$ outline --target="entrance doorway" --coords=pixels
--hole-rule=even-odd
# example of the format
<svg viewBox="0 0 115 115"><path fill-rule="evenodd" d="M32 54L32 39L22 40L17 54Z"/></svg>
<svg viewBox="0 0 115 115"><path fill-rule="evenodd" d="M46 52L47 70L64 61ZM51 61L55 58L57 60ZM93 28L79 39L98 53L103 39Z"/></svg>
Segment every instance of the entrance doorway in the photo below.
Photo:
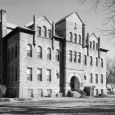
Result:
<svg viewBox="0 0 115 115"><path fill-rule="evenodd" d="M80 87L80 83L78 77L74 76L73 76L70 81L71 91L79 91Z"/></svg>

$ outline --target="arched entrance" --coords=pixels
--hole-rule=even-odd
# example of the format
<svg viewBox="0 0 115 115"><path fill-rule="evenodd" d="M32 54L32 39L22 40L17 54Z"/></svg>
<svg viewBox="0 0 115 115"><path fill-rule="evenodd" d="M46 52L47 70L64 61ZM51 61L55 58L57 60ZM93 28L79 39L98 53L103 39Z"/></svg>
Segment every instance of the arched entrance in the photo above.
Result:
<svg viewBox="0 0 115 115"><path fill-rule="evenodd" d="M78 91L80 88L80 82L78 77L74 76L72 78L71 76L70 83L71 91Z"/></svg>

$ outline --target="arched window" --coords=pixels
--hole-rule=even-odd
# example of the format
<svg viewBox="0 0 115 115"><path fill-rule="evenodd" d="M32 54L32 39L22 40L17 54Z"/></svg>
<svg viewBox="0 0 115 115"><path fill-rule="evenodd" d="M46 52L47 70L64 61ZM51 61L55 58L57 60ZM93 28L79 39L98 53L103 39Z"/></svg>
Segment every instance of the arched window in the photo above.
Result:
<svg viewBox="0 0 115 115"><path fill-rule="evenodd" d="M37 56L38 58L42 58L42 47L40 46L38 46L37 51Z"/></svg>
<svg viewBox="0 0 115 115"><path fill-rule="evenodd" d="M96 56L96 66L98 66L98 58Z"/></svg>
<svg viewBox="0 0 115 115"><path fill-rule="evenodd" d="M74 62L77 62L77 52L75 50L74 55Z"/></svg>
<svg viewBox="0 0 115 115"><path fill-rule="evenodd" d="M90 57L90 64L92 67L93 63L93 59L91 55Z"/></svg>
<svg viewBox="0 0 115 115"><path fill-rule="evenodd" d="M78 52L78 63L81 63L81 52Z"/></svg>
<svg viewBox="0 0 115 115"><path fill-rule="evenodd" d="M47 48L47 59L51 60L51 49L49 48Z"/></svg>
<svg viewBox="0 0 115 115"><path fill-rule="evenodd" d="M76 44L77 42L77 34L74 34L74 40Z"/></svg>
<svg viewBox="0 0 115 115"><path fill-rule="evenodd" d="M87 65L87 57L88 56L84 55L84 65Z"/></svg>
<svg viewBox="0 0 115 115"><path fill-rule="evenodd" d="M58 49L56 49L56 60L59 61L60 59L60 53Z"/></svg>
<svg viewBox="0 0 115 115"><path fill-rule="evenodd" d="M73 36L71 31L70 34L70 42L72 42Z"/></svg>
<svg viewBox="0 0 115 115"><path fill-rule="evenodd" d="M69 62L72 62L72 52L73 51L69 50Z"/></svg>
<svg viewBox="0 0 115 115"><path fill-rule="evenodd" d="M29 44L27 46L27 56L32 57L32 46L33 45Z"/></svg>
<svg viewBox="0 0 115 115"><path fill-rule="evenodd" d="M44 37L47 37L47 30L46 26L43 26L43 31Z"/></svg>
<svg viewBox="0 0 115 115"><path fill-rule="evenodd" d="M101 57L101 67L103 67L103 59Z"/></svg>
<svg viewBox="0 0 115 115"><path fill-rule="evenodd" d="M79 35L79 44L81 44L81 35Z"/></svg>
<svg viewBox="0 0 115 115"><path fill-rule="evenodd" d="M93 41L93 49L95 49L95 41Z"/></svg>

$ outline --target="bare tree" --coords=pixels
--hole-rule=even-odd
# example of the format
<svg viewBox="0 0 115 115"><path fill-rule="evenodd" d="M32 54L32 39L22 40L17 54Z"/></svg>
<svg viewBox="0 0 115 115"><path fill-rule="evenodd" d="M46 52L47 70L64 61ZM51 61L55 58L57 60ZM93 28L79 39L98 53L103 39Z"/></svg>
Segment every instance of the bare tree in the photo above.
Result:
<svg viewBox="0 0 115 115"><path fill-rule="evenodd" d="M115 59L111 60L113 59L108 58L107 61L107 83L112 84L114 84L115 82Z"/></svg>
<svg viewBox="0 0 115 115"><path fill-rule="evenodd" d="M91 8L93 8L95 10L99 10L99 9L103 10L106 14L107 15L106 18L105 22L103 23L104 29L99 29L103 32L107 34L104 35L107 35L111 37L112 38L114 38L115 36L115 0L78 0L76 1L80 4L85 4L86 3L91 4Z"/></svg>

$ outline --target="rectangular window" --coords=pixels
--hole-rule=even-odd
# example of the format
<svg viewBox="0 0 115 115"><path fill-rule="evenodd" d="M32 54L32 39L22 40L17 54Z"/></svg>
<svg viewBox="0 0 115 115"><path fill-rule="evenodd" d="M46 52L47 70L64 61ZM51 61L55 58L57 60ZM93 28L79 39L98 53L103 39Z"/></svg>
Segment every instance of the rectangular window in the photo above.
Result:
<svg viewBox="0 0 115 115"><path fill-rule="evenodd" d="M101 89L101 93L103 96L103 89Z"/></svg>
<svg viewBox="0 0 115 115"><path fill-rule="evenodd" d="M37 70L37 79L38 81L42 81L42 70L43 69L39 68Z"/></svg>
<svg viewBox="0 0 115 115"><path fill-rule="evenodd" d="M33 96L33 89L29 89L27 90L28 94L28 98L34 97Z"/></svg>
<svg viewBox="0 0 115 115"><path fill-rule="evenodd" d="M37 27L38 35L39 36L41 36L41 27Z"/></svg>
<svg viewBox="0 0 115 115"><path fill-rule="evenodd" d="M69 62L72 62L72 51L70 49L69 54Z"/></svg>
<svg viewBox="0 0 115 115"><path fill-rule="evenodd" d="M78 63L81 63L81 54L82 53L78 52Z"/></svg>
<svg viewBox="0 0 115 115"><path fill-rule="evenodd" d="M52 96L52 89L47 89L47 96L50 97Z"/></svg>
<svg viewBox="0 0 115 115"><path fill-rule="evenodd" d="M98 83L98 74L96 74L96 83Z"/></svg>
<svg viewBox="0 0 115 115"><path fill-rule="evenodd" d="M43 89L38 89L37 97L43 97Z"/></svg>
<svg viewBox="0 0 115 115"><path fill-rule="evenodd" d="M47 81L51 81L51 70L49 69L47 69Z"/></svg>
<svg viewBox="0 0 115 115"><path fill-rule="evenodd" d="M27 79L28 81L32 81L32 68L27 68Z"/></svg>
<svg viewBox="0 0 115 115"><path fill-rule="evenodd" d="M98 95L98 89L96 89L96 95Z"/></svg>
<svg viewBox="0 0 115 115"><path fill-rule="evenodd" d="M103 85L103 74L101 74L101 82Z"/></svg>
<svg viewBox="0 0 115 115"><path fill-rule="evenodd" d="M91 72L90 77L90 83L93 83L93 74Z"/></svg>
<svg viewBox="0 0 115 115"><path fill-rule="evenodd" d="M50 39L51 37L51 30L48 30L48 33Z"/></svg>

